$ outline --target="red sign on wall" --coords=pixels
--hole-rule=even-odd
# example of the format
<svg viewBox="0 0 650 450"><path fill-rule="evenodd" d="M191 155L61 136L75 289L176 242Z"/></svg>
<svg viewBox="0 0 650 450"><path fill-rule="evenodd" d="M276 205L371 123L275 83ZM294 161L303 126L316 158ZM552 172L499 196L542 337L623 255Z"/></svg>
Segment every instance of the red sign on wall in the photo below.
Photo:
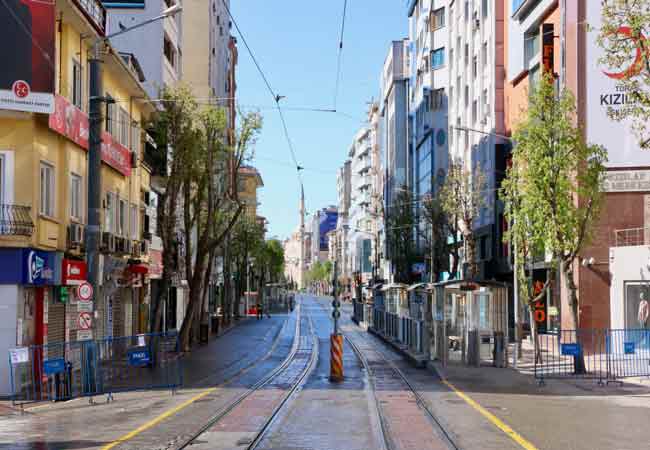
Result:
<svg viewBox="0 0 650 450"><path fill-rule="evenodd" d="M149 252L150 261L149 262L149 279L158 279L162 278L163 266L162 255L162 251L158 250L150 249Z"/></svg>
<svg viewBox="0 0 650 450"><path fill-rule="evenodd" d="M62 285L78 285L86 281L87 275L87 266L84 261L67 259L63 259L62 268Z"/></svg>
<svg viewBox="0 0 650 450"><path fill-rule="evenodd" d="M82 111L72 104L64 97L57 95L55 101L55 112L49 116L49 128L73 141L83 149L88 150L89 146L89 120L87 115ZM127 177L131 175L131 163L130 150L113 139L112 135L104 131L102 135L101 153L102 161Z"/></svg>
<svg viewBox="0 0 650 450"><path fill-rule="evenodd" d="M102 132L101 157L104 162L124 175L128 177L131 173L131 158L129 149L125 147L113 139L112 135L106 132Z"/></svg>
<svg viewBox="0 0 650 450"><path fill-rule="evenodd" d="M81 147L87 150L89 146L88 138L89 128L89 117L63 97L58 94L55 98L55 112L49 116L49 128L71 140Z"/></svg>

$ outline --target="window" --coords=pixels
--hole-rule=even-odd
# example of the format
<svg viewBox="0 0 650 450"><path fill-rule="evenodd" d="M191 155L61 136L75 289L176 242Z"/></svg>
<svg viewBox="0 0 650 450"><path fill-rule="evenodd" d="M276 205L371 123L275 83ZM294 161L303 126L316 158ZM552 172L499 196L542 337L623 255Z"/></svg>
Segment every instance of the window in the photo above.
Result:
<svg viewBox="0 0 650 450"><path fill-rule="evenodd" d="M540 66L541 65L537 64L529 71L529 96L532 96L535 91L535 90L540 79Z"/></svg>
<svg viewBox="0 0 650 450"><path fill-rule="evenodd" d="M473 76L475 79L478 75L478 58L479 57L475 56L473 58Z"/></svg>
<svg viewBox="0 0 650 450"><path fill-rule="evenodd" d="M539 29L536 29L534 32L528 33L524 35L524 57L525 59L524 64L527 69L530 65L535 63L535 59L539 56L541 39Z"/></svg>
<svg viewBox="0 0 650 450"><path fill-rule="evenodd" d="M106 195L105 216L104 221L105 227L105 231L111 233L115 233L115 228L116 220L115 222L117 208L116 207L116 194L109 191Z"/></svg>
<svg viewBox="0 0 650 450"><path fill-rule="evenodd" d="M117 131L116 124L117 120L117 108L115 104L111 102L112 98L110 94L106 92L105 97L109 100L106 104L106 119L105 128L108 133L112 135Z"/></svg>
<svg viewBox="0 0 650 450"><path fill-rule="evenodd" d="M135 204L131 204L130 219L130 229L131 239L136 240L138 239L138 234L139 236L138 229L138 208Z"/></svg>
<svg viewBox="0 0 650 450"><path fill-rule="evenodd" d="M82 209L82 194L83 190L82 183L82 177L76 174L71 174L70 185L70 216L76 220L81 221L83 216Z"/></svg>
<svg viewBox="0 0 650 450"><path fill-rule="evenodd" d="M487 4L489 3L488 0L483 0L482 3L482 15L483 19L487 18L489 5Z"/></svg>
<svg viewBox="0 0 650 450"><path fill-rule="evenodd" d="M173 45L170 39L165 35L163 45L163 49L165 57L171 66L175 69L176 63L176 50Z"/></svg>
<svg viewBox="0 0 650 450"><path fill-rule="evenodd" d="M438 88L440 89L436 89L431 92L431 109L433 110L437 110L442 108L444 104L444 88Z"/></svg>
<svg viewBox="0 0 650 450"><path fill-rule="evenodd" d="M441 67L444 66L444 54L445 50L444 47L442 47L435 50L431 53L431 63L432 69L436 69Z"/></svg>
<svg viewBox="0 0 650 450"><path fill-rule="evenodd" d="M72 62L73 70L73 74L72 102L77 108L82 109L83 100L82 95L82 85L83 87L82 78L82 66L77 60L73 59Z"/></svg>
<svg viewBox="0 0 650 450"><path fill-rule="evenodd" d="M453 103L454 87L452 86L450 86L449 96L448 101L449 105L452 105Z"/></svg>
<svg viewBox="0 0 650 450"><path fill-rule="evenodd" d="M445 26L445 12L444 7L436 10L432 11L431 15L430 24L432 31L439 29Z"/></svg>
<svg viewBox="0 0 650 450"><path fill-rule="evenodd" d="M464 6L464 19L467 21L469 18L469 2L470 1L466 0Z"/></svg>
<svg viewBox="0 0 650 450"><path fill-rule="evenodd" d="M476 124L478 112L478 104L477 100L474 100L472 104L472 122Z"/></svg>
<svg viewBox="0 0 650 450"><path fill-rule="evenodd" d="M449 51L449 66L451 70L453 68L453 64L454 54L453 48L452 47Z"/></svg>
<svg viewBox="0 0 650 450"><path fill-rule="evenodd" d="M488 116L489 114L488 93L487 89L484 89L482 94L482 98L483 116L484 118Z"/></svg>
<svg viewBox="0 0 650 450"><path fill-rule="evenodd" d="M120 199L119 202L118 218L117 222L118 226L117 234L120 236L126 236L126 227L128 216L128 204L126 200Z"/></svg>
<svg viewBox="0 0 650 450"><path fill-rule="evenodd" d="M469 63L469 44L467 43L465 43L464 54L465 61L465 65L468 65Z"/></svg>
<svg viewBox="0 0 650 450"><path fill-rule="evenodd" d="M54 167L47 163L42 162L40 166L40 214L42 214L53 218L55 214L55 176Z"/></svg>
<svg viewBox="0 0 650 450"><path fill-rule="evenodd" d="M128 148L129 144L130 118L128 111L120 107L119 110L119 123L117 127L116 127L119 131L118 141L124 146Z"/></svg>
<svg viewBox="0 0 650 450"><path fill-rule="evenodd" d="M465 108L469 107L469 98L470 96L469 85L465 85L465 97L464 95L465 101Z"/></svg>

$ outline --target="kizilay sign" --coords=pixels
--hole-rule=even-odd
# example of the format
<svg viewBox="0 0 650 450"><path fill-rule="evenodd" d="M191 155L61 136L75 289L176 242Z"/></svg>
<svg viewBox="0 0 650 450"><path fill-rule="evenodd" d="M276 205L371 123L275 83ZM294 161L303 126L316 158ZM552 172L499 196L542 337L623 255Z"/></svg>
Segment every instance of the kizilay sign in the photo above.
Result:
<svg viewBox="0 0 650 450"><path fill-rule="evenodd" d="M586 2L586 21L591 29L587 32L586 45L586 60L594 63L585 69L586 79L586 137L588 142L602 145L607 149L608 155L607 167L641 167L650 165L650 151L641 149L638 138L633 134L630 120L615 121L608 116L608 110L613 109L623 108L637 100L619 84L619 80L628 76L636 76L637 63L634 53L630 54L627 62L619 67L603 67L596 63L603 55L603 51L597 43L597 37L602 25L602 7L600 1L590 0ZM625 38L630 32L628 27L621 27L617 32L618 37ZM620 189L613 188L614 192L637 190L624 187ZM637 60L640 52L636 51ZM608 191L608 187L603 190Z"/></svg>

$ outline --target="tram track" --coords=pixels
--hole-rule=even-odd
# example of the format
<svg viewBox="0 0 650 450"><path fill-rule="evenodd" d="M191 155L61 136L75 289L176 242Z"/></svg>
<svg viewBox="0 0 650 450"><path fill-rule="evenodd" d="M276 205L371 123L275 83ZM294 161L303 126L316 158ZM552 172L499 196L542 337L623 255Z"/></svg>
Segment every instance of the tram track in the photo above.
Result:
<svg viewBox="0 0 650 450"><path fill-rule="evenodd" d="M422 395L408 379L401 369L383 353L382 349L378 348L376 343L371 341L371 337L356 331L342 333L345 339L368 374L375 403L385 450L398 450L402 446L398 444L401 440L392 429L390 417L387 416L389 412L385 406L386 400L379 398L378 391L403 392L413 396L413 399L431 426L431 432L435 434L446 448L457 450L461 449L453 437L445 428L439 419L433 412ZM354 336L364 343L363 348L350 335ZM393 397L394 393L387 396ZM326 310L322 303L318 302Z"/></svg>
<svg viewBox="0 0 650 450"><path fill-rule="evenodd" d="M261 379L222 408L213 416L197 431L192 434L175 448L179 450L190 448L200 448L201 440L206 434L210 434L224 422L233 420L247 410L247 402L255 404L256 396L261 397L264 401L268 400L268 392L279 393L274 400L272 408L268 415L251 436L242 440L237 443L238 448L255 449L264 440L270 427L305 381L318 360L318 342L313 323L311 318L302 314L302 307L298 306L297 311L296 328L292 345L290 352L280 365L268 373Z"/></svg>

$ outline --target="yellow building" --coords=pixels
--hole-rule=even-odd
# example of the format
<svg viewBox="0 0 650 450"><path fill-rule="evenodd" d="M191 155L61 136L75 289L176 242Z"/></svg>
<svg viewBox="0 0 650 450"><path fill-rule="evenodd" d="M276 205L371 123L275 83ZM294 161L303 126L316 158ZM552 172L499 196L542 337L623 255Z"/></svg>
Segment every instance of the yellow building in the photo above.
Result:
<svg viewBox="0 0 650 450"><path fill-rule="evenodd" d="M245 212L246 217L252 220L257 220L257 209L258 203L257 190L264 185L260 174L256 168L249 166L243 166L239 168L238 187L238 195L240 200L245 206Z"/></svg>
<svg viewBox="0 0 650 450"><path fill-rule="evenodd" d="M88 129L88 52L93 40L102 36L106 12L99 1L81 2L57 0L55 8L54 57L49 59L54 75L54 112L50 114L0 110L0 297L4 312L0 325L0 354L9 348L38 344L133 334L144 331L144 275L147 249L144 211L149 189L149 169L140 161L144 135L140 125L153 110L142 87L136 61L107 47L102 66L104 93L115 101L107 106L102 137L102 185L103 191L102 224L101 292L95 292L90 305L79 301L75 290L60 287L77 285L85 280L84 235L88 175L87 169ZM0 395L6 392L6 360L0 368ZM79 324L79 315L86 310L91 323Z"/></svg>

